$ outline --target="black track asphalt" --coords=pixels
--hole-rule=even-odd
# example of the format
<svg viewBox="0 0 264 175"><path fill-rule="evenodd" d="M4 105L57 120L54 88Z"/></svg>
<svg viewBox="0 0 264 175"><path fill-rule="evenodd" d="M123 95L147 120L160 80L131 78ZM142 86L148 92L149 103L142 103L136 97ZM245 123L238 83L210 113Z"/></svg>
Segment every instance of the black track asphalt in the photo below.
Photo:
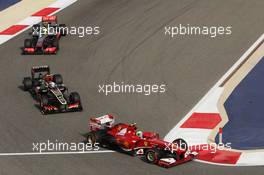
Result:
<svg viewBox="0 0 264 175"><path fill-rule="evenodd" d="M159 132L162 137L181 119L210 88L239 58L263 32L264 24L263 16L264 2L259 0L224 0L220 1L204 0L80 0L71 6L65 9L58 14L60 22L72 26L101 26L101 35L80 38L76 36L68 36L59 43L61 49L57 55L45 56L22 56L19 49L22 45L24 39L28 36L28 32L23 33L0 46L0 92L1 103L0 108L0 152L32 152L32 142L51 140L59 140L69 142L79 142L83 139L81 134L88 131L88 120L90 116L98 116L108 113L119 116L118 121L125 122L137 122L140 129ZM211 175L216 174L263 174L264 167L225 167L192 162L169 169L165 169L145 163L139 159L118 153L107 153L103 154L59 155L11 156L0 156L0 175L24 175L35 174L40 175L55 174L59 175L82 174L114 175L183 174ZM73 91L78 91L81 96L84 108L82 112L42 116L31 96L20 88L23 77L29 75L31 66L47 64L51 66L51 72L63 74L65 84ZM117 94L106 96L98 91L98 84L110 83L114 82L139 83L145 84L166 83L167 87L165 94L147 96L140 94ZM232 35L213 38L202 36L188 36L172 38L164 35L164 26L175 26L181 24L204 26L232 25Z"/></svg>

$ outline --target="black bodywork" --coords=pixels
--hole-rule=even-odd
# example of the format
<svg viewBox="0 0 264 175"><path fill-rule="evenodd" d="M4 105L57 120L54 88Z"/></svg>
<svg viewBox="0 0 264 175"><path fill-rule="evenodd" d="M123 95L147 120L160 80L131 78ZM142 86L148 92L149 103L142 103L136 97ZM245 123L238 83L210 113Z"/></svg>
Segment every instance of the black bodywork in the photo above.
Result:
<svg viewBox="0 0 264 175"><path fill-rule="evenodd" d="M39 101L39 108L43 114L48 114L62 112L69 112L82 111L82 106L79 94L77 92L73 92L69 93L67 87L63 83L62 76L59 74L50 74L50 70L48 66L40 66L31 68L31 77L24 77L23 82L24 90L29 92L38 103ZM50 86L53 85L53 87Z"/></svg>

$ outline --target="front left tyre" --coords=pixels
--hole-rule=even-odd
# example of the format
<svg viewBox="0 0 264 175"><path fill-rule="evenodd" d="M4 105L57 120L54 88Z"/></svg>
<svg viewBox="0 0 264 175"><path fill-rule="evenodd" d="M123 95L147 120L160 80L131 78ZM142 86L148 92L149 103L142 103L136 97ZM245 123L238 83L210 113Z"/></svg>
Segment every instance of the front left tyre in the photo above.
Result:
<svg viewBox="0 0 264 175"><path fill-rule="evenodd" d="M159 153L153 149L150 149L146 151L145 154L145 160L149 163L153 163L154 164L158 162L159 160Z"/></svg>
<svg viewBox="0 0 264 175"><path fill-rule="evenodd" d="M91 132L87 135L86 139L87 137L87 143L88 143L92 145L94 148L94 146L96 142L96 137L94 133L92 132Z"/></svg>
<svg viewBox="0 0 264 175"><path fill-rule="evenodd" d="M75 92L71 92L73 93L70 93L69 99L71 104L80 103L81 100L80 97L79 93Z"/></svg>
<svg viewBox="0 0 264 175"><path fill-rule="evenodd" d="M32 43L31 39L25 39L24 42L24 48L31 48L32 47Z"/></svg>

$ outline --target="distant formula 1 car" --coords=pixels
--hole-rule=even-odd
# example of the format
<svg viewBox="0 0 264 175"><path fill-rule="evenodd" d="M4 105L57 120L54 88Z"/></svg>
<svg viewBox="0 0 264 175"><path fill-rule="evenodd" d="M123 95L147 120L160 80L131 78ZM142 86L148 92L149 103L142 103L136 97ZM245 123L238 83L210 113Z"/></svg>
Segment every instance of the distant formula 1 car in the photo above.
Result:
<svg viewBox="0 0 264 175"><path fill-rule="evenodd" d="M66 25L64 24L58 24L57 21L57 17L55 16L45 16L41 18L43 19L42 20L41 24L37 24L33 25L32 30L30 33L31 35L31 39L25 39L24 42L24 46L22 49L22 54L56 54L59 49L59 40L61 36L66 36L67 32L66 31Z"/></svg>
<svg viewBox="0 0 264 175"><path fill-rule="evenodd" d="M71 92L69 95L67 87L64 86L62 76L59 74L51 74L49 66L39 66L35 67L32 67L31 72L31 77L24 77L23 82L24 90L30 92L35 99L39 102L39 106L41 110L42 114L47 114L59 112L67 112L82 111L82 106L80 97L77 92Z"/></svg>
<svg viewBox="0 0 264 175"><path fill-rule="evenodd" d="M170 143L160 139L158 134L153 132L146 132L138 131L135 124L128 124L120 123L114 125L114 117L110 115L106 115L99 117L95 118L91 118L89 123L90 131L87 137L87 142L93 144L99 143L102 147L113 148L119 148L125 152L134 155L141 155L147 162L159 165L166 168L178 165L189 161L193 159L196 153L188 151L188 146L186 142L182 139L177 139Z"/></svg>

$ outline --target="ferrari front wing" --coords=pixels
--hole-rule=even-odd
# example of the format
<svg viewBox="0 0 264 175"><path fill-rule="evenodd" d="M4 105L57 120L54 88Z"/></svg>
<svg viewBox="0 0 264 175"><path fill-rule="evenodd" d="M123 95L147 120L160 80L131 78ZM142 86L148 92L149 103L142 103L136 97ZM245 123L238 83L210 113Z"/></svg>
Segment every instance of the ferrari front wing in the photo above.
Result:
<svg viewBox="0 0 264 175"><path fill-rule="evenodd" d="M197 154L196 152L191 152L187 151L185 154L184 158L179 160L177 160L173 158L162 158L156 163L160 166L165 168L169 168L175 166L188 162L194 159Z"/></svg>

